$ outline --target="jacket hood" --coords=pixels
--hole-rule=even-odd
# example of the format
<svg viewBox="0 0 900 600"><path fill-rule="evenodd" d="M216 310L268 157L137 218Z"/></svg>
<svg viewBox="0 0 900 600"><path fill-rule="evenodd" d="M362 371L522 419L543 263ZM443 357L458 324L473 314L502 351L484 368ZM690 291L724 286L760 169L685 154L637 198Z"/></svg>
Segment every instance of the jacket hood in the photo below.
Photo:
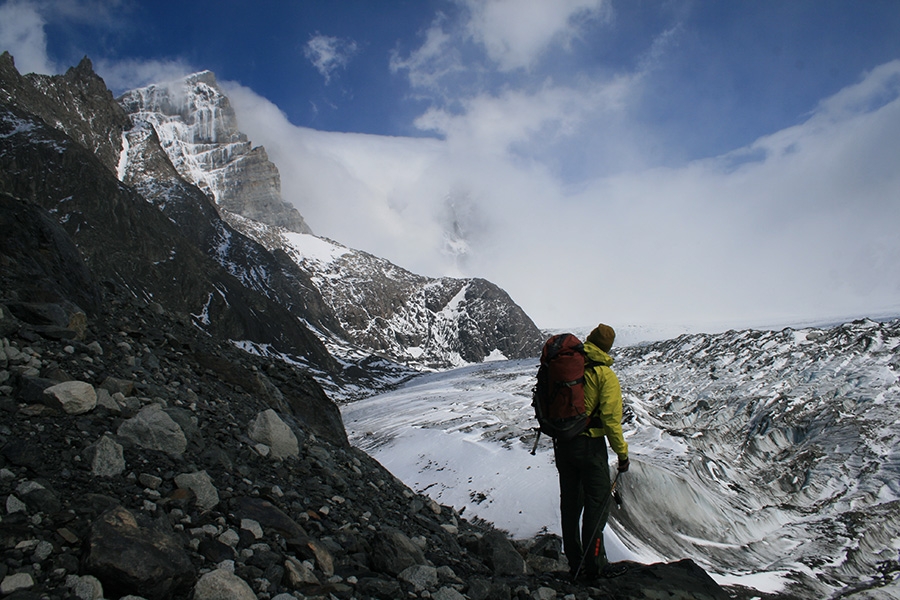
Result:
<svg viewBox="0 0 900 600"><path fill-rule="evenodd" d="M614 363L614 359L607 353L591 342L586 342L583 344L585 353L589 361L599 363L606 366L610 366Z"/></svg>

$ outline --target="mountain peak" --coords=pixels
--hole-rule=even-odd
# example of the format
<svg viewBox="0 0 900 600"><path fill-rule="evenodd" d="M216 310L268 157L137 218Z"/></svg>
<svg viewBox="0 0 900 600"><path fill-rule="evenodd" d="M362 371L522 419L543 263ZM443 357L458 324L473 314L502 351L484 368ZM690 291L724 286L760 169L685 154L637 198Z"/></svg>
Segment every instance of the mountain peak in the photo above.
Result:
<svg viewBox="0 0 900 600"><path fill-rule="evenodd" d="M228 99L219 88L214 73L207 70L189 75L180 80L159 85L153 85L127 92L118 100L123 108L137 120L149 123L153 126L168 157L182 176L213 196L217 205L232 213L299 233L311 233L310 228L295 207L282 199L279 173L262 146L254 146L239 129L236 115Z"/></svg>
<svg viewBox="0 0 900 600"><path fill-rule="evenodd" d="M209 70L204 70L187 75L184 79L185 82L197 82L204 83L214 88L218 91L220 91L215 74Z"/></svg>

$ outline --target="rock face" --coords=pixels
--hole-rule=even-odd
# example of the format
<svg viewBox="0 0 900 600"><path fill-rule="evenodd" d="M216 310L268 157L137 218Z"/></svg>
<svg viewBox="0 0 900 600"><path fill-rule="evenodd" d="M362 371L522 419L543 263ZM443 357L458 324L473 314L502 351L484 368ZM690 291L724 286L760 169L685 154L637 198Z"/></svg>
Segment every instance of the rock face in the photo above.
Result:
<svg viewBox="0 0 900 600"><path fill-rule="evenodd" d="M220 90L213 73L205 71L174 82L133 90L119 98L119 102L133 119L151 124L163 142L163 147L176 169L192 183L211 194L219 206L229 211L263 223L300 233L312 233L299 212L281 198L280 174L261 146L252 147L246 136L238 130L235 114L227 98Z"/></svg>
<svg viewBox="0 0 900 600"><path fill-rule="evenodd" d="M213 194L227 222L274 253L283 252L304 274L304 281L312 286L334 313L339 326L329 342L333 346L346 346L346 342L413 367L440 368L481 361L495 353L511 358L528 357L538 354L542 336L531 320L504 291L488 281L476 279L429 278L415 275L382 259L316 237L316 246L331 247L329 253L338 258L332 262L322 262L320 252L310 252L289 233L311 233L294 209L281 201L278 169L266 159L263 147L251 148L244 134L239 132L233 109L215 82L214 74L206 71L166 85L155 85L125 93L118 101L135 120L150 126L181 176ZM154 168L132 168L136 158L130 158L127 179L140 187L148 177L157 183L161 177ZM349 347L343 354L355 354Z"/></svg>
<svg viewBox="0 0 900 600"><path fill-rule="evenodd" d="M290 236L273 229L244 228L246 221L238 221L235 226L273 250L283 252L302 269L310 274L310 279L328 305L333 307L341 326L354 341L378 353L412 366L438 369L479 362L489 357L509 358L538 356L543 335L519 306L499 287L483 279L431 278L416 275L370 254L350 249L333 242L307 236ZM307 249L314 243L316 251Z"/></svg>
<svg viewBox="0 0 900 600"><path fill-rule="evenodd" d="M184 322L204 329L217 337L276 347L329 374L340 369L320 341L298 317L327 328L333 319L311 290L293 302L303 285L301 272L288 273L275 257L226 225L203 193L180 178L150 133L143 144L128 147L157 168L154 180L144 180L143 188L126 187L117 179L116 162L107 157L120 154L124 130L117 137L107 133L92 140L98 147L93 152L47 124L47 120L66 130L83 128L87 122L121 123L114 115L125 116L109 94L100 94L102 83L86 61L62 77L18 76L8 53L0 57L0 96L10 100L0 105L0 126L4 134L0 143L0 191L21 202L19 215L35 205L54 215L79 251L92 281L84 288L96 291L98 283L130 290L134 295L152 300L180 315ZM78 95L76 90L97 94L82 102L83 112L55 105L55 99ZM41 298L44 292L29 286L18 300L28 302Z"/></svg>
<svg viewBox="0 0 900 600"><path fill-rule="evenodd" d="M4 135L0 141L0 191L42 207L64 225L86 265L57 279L68 287L79 287L78 302L49 317L46 325L78 332L68 321L82 319L94 301L98 284L120 286L179 315L185 322L253 351L283 356L310 367L332 394L354 388L356 396L407 377L420 367L446 367L465 362L477 362L498 353L511 358L534 355L542 334L505 293L485 281L420 279L386 262L358 253L357 270L341 283L329 282L311 261L298 258L295 248L267 242L285 236L290 230L255 220L271 213L278 215L277 170L250 147L235 125L233 113L210 73L187 79L177 94L163 87L123 97L125 105L139 111L130 117L111 95L86 59L62 76L18 75L9 54L0 55L0 94ZM434 299L449 302L462 287L491 289L464 303L436 307ZM297 223L277 216L270 220L296 230L305 230ZM28 299L24 296L19 304L9 303L10 311L28 311ZM210 198L213 187L218 198L231 198L228 209ZM378 262L371 278L366 270Z"/></svg>

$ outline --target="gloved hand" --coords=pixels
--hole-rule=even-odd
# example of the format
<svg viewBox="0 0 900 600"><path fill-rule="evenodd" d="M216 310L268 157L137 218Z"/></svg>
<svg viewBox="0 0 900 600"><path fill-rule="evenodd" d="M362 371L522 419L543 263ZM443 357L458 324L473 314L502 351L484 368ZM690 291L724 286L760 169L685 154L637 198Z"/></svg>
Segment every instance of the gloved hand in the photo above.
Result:
<svg viewBox="0 0 900 600"><path fill-rule="evenodd" d="M618 472L621 473L628 471L630 463L630 459L626 457L625 459L619 458L618 463Z"/></svg>

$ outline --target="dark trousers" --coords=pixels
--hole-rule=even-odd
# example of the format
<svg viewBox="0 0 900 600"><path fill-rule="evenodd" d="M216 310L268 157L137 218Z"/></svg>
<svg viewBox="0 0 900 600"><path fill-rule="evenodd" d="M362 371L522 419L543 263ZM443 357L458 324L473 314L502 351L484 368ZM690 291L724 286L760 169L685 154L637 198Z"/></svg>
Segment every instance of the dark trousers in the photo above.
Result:
<svg viewBox="0 0 900 600"><path fill-rule="evenodd" d="M608 563L603 542L603 532L609 513L609 497L611 488L606 441L604 437L593 438L580 435L569 441L555 441L555 462L559 474L561 519L564 552L570 567L574 571L578 568L587 548L587 555L581 568L582 573L590 576L598 573Z"/></svg>

